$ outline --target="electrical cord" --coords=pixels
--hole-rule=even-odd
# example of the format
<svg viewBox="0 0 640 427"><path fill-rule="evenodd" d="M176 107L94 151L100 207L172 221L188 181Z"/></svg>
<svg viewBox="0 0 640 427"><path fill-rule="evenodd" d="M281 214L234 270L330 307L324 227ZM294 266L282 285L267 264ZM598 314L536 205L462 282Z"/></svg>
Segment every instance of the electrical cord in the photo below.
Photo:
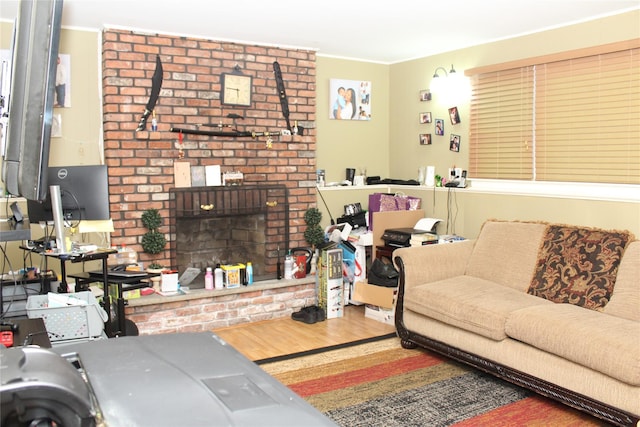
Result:
<svg viewBox="0 0 640 427"><path fill-rule="evenodd" d="M334 218L333 218L325 200L319 187L316 187L316 189L329 215L331 223L331 225L335 225L335 223Z"/></svg>
<svg viewBox="0 0 640 427"><path fill-rule="evenodd" d="M455 224L457 220L458 210L457 198L456 196L455 187L448 187L447 196L447 234L456 235Z"/></svg>

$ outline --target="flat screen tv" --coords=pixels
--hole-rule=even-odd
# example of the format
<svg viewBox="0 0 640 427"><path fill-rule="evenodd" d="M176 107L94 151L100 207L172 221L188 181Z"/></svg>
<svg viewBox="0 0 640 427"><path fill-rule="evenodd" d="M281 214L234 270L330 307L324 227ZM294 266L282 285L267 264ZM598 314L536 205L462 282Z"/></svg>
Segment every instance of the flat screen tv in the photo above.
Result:
<svg viewBox="0 0 640 427"><path fill-rule="evenodd" d="M2 178L8 193L31 200L44 200L48 190L46 170L48 166L56 71L60 37L63 0L38 0L36 1L20 1L15 27L12 54L12 66L5 151L4 153Z"/></svg>
<svg viewBox="0 0 640 427"><path fill-rule="evenodd" d="M71 222L78 222L84 220L110 220L107 165L88 165L86 166L71 166L49 167L47 171L47 178L49 185L56 185L60 187L60 194L63 220ZM31 224L55 221L49 194L43 201L27 200L28 217Z"/></svg>

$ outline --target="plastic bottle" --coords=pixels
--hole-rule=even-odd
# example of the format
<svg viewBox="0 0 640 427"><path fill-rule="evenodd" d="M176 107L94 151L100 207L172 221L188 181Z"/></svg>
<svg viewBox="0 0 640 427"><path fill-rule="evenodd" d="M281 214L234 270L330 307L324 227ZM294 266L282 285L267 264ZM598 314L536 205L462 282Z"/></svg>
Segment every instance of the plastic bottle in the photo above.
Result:
<svg viewBox="0 0 640 427"><path fill-rule="evenodd" d="M253 284L253 270L252 263L250 262L248 262L246 266L246 279L247 285L249 285Z"/></svg>
<svg viewBox="0 0 640 427"><path fill-rule="evenodd" d="M116 261L118 265L137 265L138 258L136 251L126 246L126 244L122 244L118 251L116 255Z"/></svg>
<svg viewBox="0 0 640 427"><path fill-rule="evenodd" d="M214 288L214 279L212 270L211 266L206 268L205 281L205 289L209 290L213 290Z"/></svg>
<svg viewBox="0 0 640 427"><path fill-rule="evenodd" d="M214 285L215 289L223 289L224 287L224 282L223 271L220 266L218 263L214 271Z"/></svg>
<svg viewBox="0 0 640 427"><path fill-rule="evenodd" d="M314 251L311 262L311 266L310 273L311 275L315 275L317 270L318 253L317 249L316 251Z"/></svg>
<svg viewBox="0 0 640 427"><path fill-rule="evenodd" d="M285 257L284 264L284 278L287 279L293 279L293 259L290 249L289 251Z"/></svg>

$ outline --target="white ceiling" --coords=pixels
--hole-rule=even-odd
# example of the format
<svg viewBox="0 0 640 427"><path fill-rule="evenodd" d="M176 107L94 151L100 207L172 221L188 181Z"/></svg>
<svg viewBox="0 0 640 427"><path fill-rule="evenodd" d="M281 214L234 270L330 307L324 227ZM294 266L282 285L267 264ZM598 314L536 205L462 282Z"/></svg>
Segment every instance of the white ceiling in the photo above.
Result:
<svg viewBox="0 0 640 427"><path fill-rule="evenodd" d="M405 0L388 1L340 0L229 0L224 2L217 0L64 0L63 26L87 29L120 28L142 30L146 32L197 37L254 44L313 49L322 55L384 63L393 63L576 23L640 8L640 0ZM18 0L0 0L0 19L14 19L17 8ZM640 38L640 21L637 32Z"/></svg>

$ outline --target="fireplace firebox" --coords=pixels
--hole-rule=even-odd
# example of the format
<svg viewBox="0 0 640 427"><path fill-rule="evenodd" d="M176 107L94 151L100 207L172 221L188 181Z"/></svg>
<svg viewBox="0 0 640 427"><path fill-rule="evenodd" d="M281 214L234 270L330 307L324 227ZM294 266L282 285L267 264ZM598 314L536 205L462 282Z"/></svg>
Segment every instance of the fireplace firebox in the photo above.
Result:
<svg viewBox="0 0 640 427"><path fill-rule="evenodd" d="M174 188L170 192L172 233L175 237L171 249L172 264L181 272L192 266L203 271L208 267L214 267L218 264L234 264L252 262L255 281L275 279L277 272L277 262L281 262L289 247L289 208L287 188L283 185L257 185L253 186L237 185L239 186ZM202 274L190 287L200 287L204 285Z"/></svg>

